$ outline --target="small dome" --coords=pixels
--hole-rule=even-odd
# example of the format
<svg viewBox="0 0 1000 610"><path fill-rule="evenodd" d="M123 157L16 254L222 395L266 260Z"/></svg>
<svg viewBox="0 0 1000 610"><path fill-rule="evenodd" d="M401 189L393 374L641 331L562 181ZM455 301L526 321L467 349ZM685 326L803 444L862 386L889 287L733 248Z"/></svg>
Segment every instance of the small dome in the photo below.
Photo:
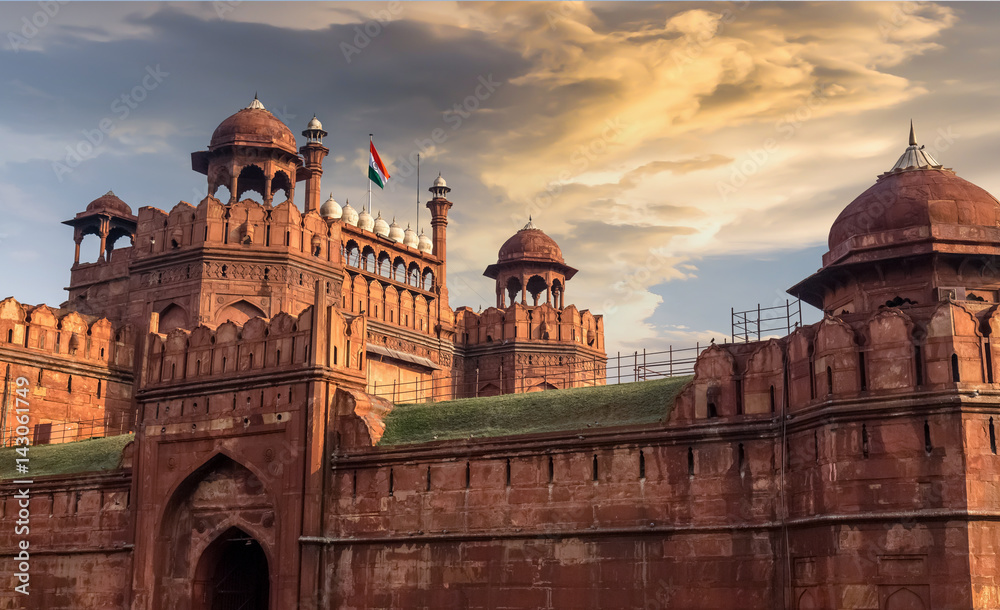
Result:
<svg viewBox="0 0 1000 610"><path fill-rule="evenodd" d="M507 240L500 249L498 255L498 262L504 262L514 260L551 261L560 263L564 262L560 248L556 242L535 226L529 218L529 223Z"/></svg>
<svg viewBox="0 0 1000 610"><path fill-rule="evenodd" d="M362 212L358 215L358 222L357 226L363 230L368 231L372 231L374 226L374 220L366 209L363 208Z"/></svg>
<svg viewBox="0 0 1000 610"><path fill-rule="evenodd" d="M447 185L446 181L443 178L439 172L439 175L433 182L432 186L437 187L446 187Z"/></svg>
<svg viewBox="0 0 1000 610"><path fill-rule="evenodd" d="M404 231L396 222L394 218L391 224L390 223L388 237L392 240L398 242L402 242L404 238Z"/></svg>
<svg viewBox="0 0 1000 610"><path fill-rule="evenodd" d="M320 208L320 215L324 218L333 220L340 219L343 214L343 210L339 203L334 200L332 193L331 193L329 198L324 202Z"/></svg>
<svg viewBox="0 0 1000 610"><path fill-rule="evenodd" d="M380 211L377 217L374 222L374 232L378 235L386 238L389 234L389 225L381 216Z"/></svg>
<svg viewBox="0 0 1000 610"><path fill-rule="evenodd" d="M995 243L999 236L1000 202L983 189L957 176L952 170L945 168L916 143L911 125L909 145L891 170L880 175L875 184L854 199L840 214L831 227L828 240L829 253L823 257L825 264L861 257L867 260L887 254L902 246L918 246L930 241L948 243L947 251L955 252L967 247L977 251L977 244Z"/></svg>
<svg viewBox="0 0 1000 610"><path fill-rule="evenodd" d="M418 243L417 248L422 252L431 253L433 249L433 243L430 238L426 235L422 229L418 238Z"/></svg>
<svg viewBox="0 0 1000 610"><path fill-rule="evenodd" d="M342 218L345 223L354 226L358 226L359 219L359 215L355 209L350 205L348 200L342 211Z"/></svg>
<svg viewBox="0 0 1000 610"><path fill-rule="evenodd" d="M322 123L318 120L315 115L309 122L307 126L307 130L323 130Z"/></svg>
<svg viewBox="0 0 1000 610"><path fill-rule="evenodd" d="M275 147L291 154L297 154L296 140L289 128L266 109L255 96L250 105L227 118L214 130L209 147L212 151L225 146L244 146Z"/></svg>
<svg viewBox="0 0 1000 610"><path fill-rule="evenodd" d="M417 235L415 231L408 225L404 233L403 242L406 246L414 248L418 247L419 240Z"/></svg>
<svg viewBox="0 0 1000 610"><path fill-rule="evenodd" d="M111 191L109 190L106 194L90 202L86 207L86 212L91 213L104 212L108 212L119 215L129 216L133 215L131 208Z"/></svg>

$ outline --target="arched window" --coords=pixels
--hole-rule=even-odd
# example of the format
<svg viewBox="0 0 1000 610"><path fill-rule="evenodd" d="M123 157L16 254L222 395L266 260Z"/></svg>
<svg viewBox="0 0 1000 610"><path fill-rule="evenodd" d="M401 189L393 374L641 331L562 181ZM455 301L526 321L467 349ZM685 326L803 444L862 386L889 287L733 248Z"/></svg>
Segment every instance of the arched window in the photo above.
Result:
<svg viewBox="0 0 1000 610"><path fill-rule="evenodd" d="M357 243L352 240L348 242L345 248L346 260L346 264L351 267L360 268L360 249Z"/></svg>

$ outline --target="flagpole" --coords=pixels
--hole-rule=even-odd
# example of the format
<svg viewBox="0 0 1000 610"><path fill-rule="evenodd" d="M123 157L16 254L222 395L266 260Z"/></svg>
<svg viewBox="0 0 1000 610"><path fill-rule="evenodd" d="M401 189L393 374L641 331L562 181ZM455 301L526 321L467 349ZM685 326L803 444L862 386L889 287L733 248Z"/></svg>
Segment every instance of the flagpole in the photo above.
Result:
<svg viewBox="0 0 1000 610"><path fill-rule="evenodd" d="M368 210L370 215L371 202L372 198L371 183L371 179L369 176L368 183ZM373 147L373 134L369 134L370 138L370 150L369 152L370 156L369 165L369 169L371 166L371 147Z"/></svg>
<svg viewBox="0 0 1000 610"><path fill-rule="evenodd" d="M419 173L420 159L420 155L418 152L417 157L417 173L416 196L416 217L417 231L419 231L419 224L420 202L420 196Z"/></svg>

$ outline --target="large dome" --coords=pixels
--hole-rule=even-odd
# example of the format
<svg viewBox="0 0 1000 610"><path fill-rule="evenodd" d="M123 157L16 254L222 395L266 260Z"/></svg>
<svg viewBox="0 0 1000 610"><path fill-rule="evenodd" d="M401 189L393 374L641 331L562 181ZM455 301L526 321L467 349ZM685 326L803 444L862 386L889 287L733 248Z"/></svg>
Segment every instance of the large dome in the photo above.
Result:
<svg viewBox="0 0 1000 610"><path fill-rule="evenodd" d="M87 205L86 209L86 213L93 213L108 212L124 216L133 216L131 208L110 190L106 194L94 200Z"/></svg>
<svg viewBox="0 0 1000 610"><path fill-rule="evenodd" d="M545 262L564 262L560 248L556 242L530 222L524 227L507 240L501 247L498 254L498 263L523 260Z"/></svg>
<svg viewBox="0 0 1000 610"><path fill-rule="evenodd" d="M296 138L288 127L267 110L256 98L250 105L227 118L214 130L209 147L213 151L221 147L230 145L245 146L275 147L292 154L297 154Z"/></svg>
<svg viewBox="0 0 1000 610"><path fill-rule="evenodd" d="M933 241L954 243L1000 242L1000 202L986 191L945 169L923 168L886 174L844 209L831 227L828 243L830 250L828 264L839 261L853 253L876 250L895 250L897 246Z"/></svg>

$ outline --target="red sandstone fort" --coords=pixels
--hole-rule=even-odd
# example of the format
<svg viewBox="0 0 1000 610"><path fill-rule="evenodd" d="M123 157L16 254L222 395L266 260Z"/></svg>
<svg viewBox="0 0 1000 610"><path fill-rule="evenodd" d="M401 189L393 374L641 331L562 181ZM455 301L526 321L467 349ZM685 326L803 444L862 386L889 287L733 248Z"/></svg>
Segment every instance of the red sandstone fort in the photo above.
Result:
<svg viewBox="0 0 1000 610"><path fill-rule="evenodd" d="M307 126L304 145L256 99L217 127L206 150L192 153L192 168L207 176L208 196L196 205L181 201L171 211L131 207L109 191L69 221L77 246L67 301L58 308L0 301L0 374L4 375L3 443L11 446L18 395L30 403L30 454L40 465L30 484L30 596L18 592L18 495L25 475L4 475L0 608L169 610L422 608L983 609L1000 607L1000 465L996 438L1000 401L993 330L1000 330L1000 202L943 166L912 138L898 162L844 209L832 227L820 270L788 291L824 312L822 321L769 340L712 346L700 353L692 377L607 386L603 318L564 302L573 275L557 244L531 222L504 242L485 275L496 282L496 306L479 313L449 304L446 276L449 187L439 175L430 189L430 236L320 196L325 131L315 117ZM101 240L97 262L79 262L83 238ZM299 182L305 183L304 210L292 203ZM111 459L99 467L93 456L109 447Z"/></svg>

